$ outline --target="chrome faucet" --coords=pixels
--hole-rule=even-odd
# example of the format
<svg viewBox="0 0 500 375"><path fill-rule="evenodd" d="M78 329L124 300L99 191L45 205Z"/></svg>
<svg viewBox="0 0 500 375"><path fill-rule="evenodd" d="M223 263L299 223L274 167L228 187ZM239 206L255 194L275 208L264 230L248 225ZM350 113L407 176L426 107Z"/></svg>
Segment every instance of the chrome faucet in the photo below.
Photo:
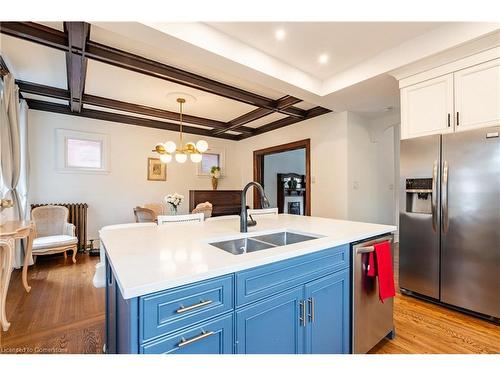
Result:
<svg viewBox="0 0 500 375"><path fill-rule="evenodd" d="M247 184L243 189L241 195L241 203L240 226L240 232L244 233L248 231L248 225L256 225L256 221L251 218L251 224L248 223L247 215L246 194L249 188L253 186L257 188L260 194L261 198L261 208L267 208L271 206L268 199L266 196L262 185L254 181Z"/></svg>

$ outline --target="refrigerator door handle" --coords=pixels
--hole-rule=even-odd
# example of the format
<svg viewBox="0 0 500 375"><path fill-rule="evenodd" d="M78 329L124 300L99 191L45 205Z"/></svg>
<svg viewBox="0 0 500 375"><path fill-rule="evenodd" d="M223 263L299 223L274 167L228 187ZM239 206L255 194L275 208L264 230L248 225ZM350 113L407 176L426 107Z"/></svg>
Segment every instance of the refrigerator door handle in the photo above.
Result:
<svg viewBox="0 0 500 375"><path fill-rule="evenodd" d="M443 165L442 184L441 188L442 200L442 214L443 230L444 234L448 232L449 225L448 202L448 177L449 171L448 162L444 160Z"/></svg>
<svg viewBox="0 0 500 375"><path fill-rule="evenodd" d="M437 230L437 217L436 213L437 203L437 189L438 167L438 162L436 159L433 164L432 185L431 207L432 219L432 227L434 232L438 231Z"/></svg>

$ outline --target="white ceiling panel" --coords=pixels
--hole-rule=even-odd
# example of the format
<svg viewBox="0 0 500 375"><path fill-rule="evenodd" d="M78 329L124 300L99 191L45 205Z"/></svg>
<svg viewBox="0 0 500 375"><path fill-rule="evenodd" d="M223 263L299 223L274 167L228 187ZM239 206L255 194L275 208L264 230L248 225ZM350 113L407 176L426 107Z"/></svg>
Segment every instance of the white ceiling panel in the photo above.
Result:
<svg viewBox="0 0 500 375"><path fill-rule="evenodd" d="M148 40L137 41L107 30L92 23L91 29L90 40L107 45L150 59L194 73L239 88L273 99L277 99L287 94L274 89L260 85L251 80L246 80L241 77L232 76L226 71L212 67L200 62L200 60L191 60L181 59L175 50L169 50L164 46L154 45L148 44Z"/></svg>
<svg viewBox="0 0 500 375"><path fill-rule="evenodd" d="M242 42L320 79L324 79L353 66L386 50L398 46L406 41L445 24L438 22L215 22L208 25ZM285 34L284 38L279 41L275 38L276 31L281 29ZM326 54L329 61L325 64L320 64L318 59L321 54Z"/></svg>
<svg viewBox="0 0 500 375"><path fill-rule="evenodd" d="M35 21L36 23L52 28L62 32L64 32L64 27L63 22L43 22Z"/></svg>
<svg viewBox="0 0 500 375"><path fill-rule="evenodd" d="M176 101L177 97L188 93L187 100L184 106L184 113L191 115L203 117L221 121L228 121L254 109L255 107L174 83L91 60L89 60L85 90L86 93L166 110L179 112L179 105ZM194 97L196 101L190 100L190 96Z"/></svg>
<svg viewBox="0 0 500 375"><path fill-rule="evenodd" d="M293 106L306 110L308 110L312 108L316 107L316 105L310 103L304 102L300 102L296 104Z"/></svg>
<svg viewBox="0 0 500 375"><path fill-rule="evenodd" d="M32 99L44 101L48 102L53 103L68 105L68 101L55 98L47 97L33 94L23 93L22 94L25 99Z"/></svg>
<svg viewBox="0 0 500 375"><path fill-rule="evenodd" d="M16 79L33 82L60 88L67 89L66 65L64 52L20 39L8 36L4 34L0 34L0 49L1 53Z"/></svg>
<svg viewBox="0 0 500 375"><path fill-rule="evenodd" d="M245 124L245 126L255 128L257 128L270 123L281 119L287 117L287 115L280 113L275 112L267 116L261 118L252 122Z"/></svg>

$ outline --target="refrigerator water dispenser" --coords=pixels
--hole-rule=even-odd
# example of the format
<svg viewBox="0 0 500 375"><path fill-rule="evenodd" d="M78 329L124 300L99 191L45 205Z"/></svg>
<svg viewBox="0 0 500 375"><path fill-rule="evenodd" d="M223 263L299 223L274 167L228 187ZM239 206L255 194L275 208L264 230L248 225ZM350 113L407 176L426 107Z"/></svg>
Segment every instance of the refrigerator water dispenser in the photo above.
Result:
<svg viewBox="0 0 500 375"><path fill-rule="evenodd" d="M411 178L406 180L406 212L413 213L432 214L432 208L431 204L432 200L432 178Z"/></svg>

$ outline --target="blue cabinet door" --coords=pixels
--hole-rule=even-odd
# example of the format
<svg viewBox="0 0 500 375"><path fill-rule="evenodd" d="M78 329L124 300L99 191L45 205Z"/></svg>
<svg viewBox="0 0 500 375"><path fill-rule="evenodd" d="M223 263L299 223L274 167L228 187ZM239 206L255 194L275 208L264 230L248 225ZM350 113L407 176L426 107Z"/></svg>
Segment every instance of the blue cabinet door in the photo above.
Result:
<svg viewBox="0 0 500 375"><path fill-rule="evenodd" d="M304 330L300 320L303 300L303 286L301 286L268 298L262 301L254 303L247 307L242 308L236 311L236 353L243 354L288 354L303 353L304 345Z"/></svg>
<svg viewBox="0 0 500 375"><path fill-rule="evenodd" d="M142 345L140 352L147 354L232 354L234 338L233 335L233 312L214 319L198 324L177 332L173 334L164 336L156 340Z"/></svg>
<svg viewBox="0 0 500 375"><path fill-rule="evenodd" d="M305 352L313 354L336 354L349 353L350 347L350 330L349 326L350 310L349 283L350 285L349 268L330 275L306 284L305 287L305 300L307 304L306 344Z"/></svg>

